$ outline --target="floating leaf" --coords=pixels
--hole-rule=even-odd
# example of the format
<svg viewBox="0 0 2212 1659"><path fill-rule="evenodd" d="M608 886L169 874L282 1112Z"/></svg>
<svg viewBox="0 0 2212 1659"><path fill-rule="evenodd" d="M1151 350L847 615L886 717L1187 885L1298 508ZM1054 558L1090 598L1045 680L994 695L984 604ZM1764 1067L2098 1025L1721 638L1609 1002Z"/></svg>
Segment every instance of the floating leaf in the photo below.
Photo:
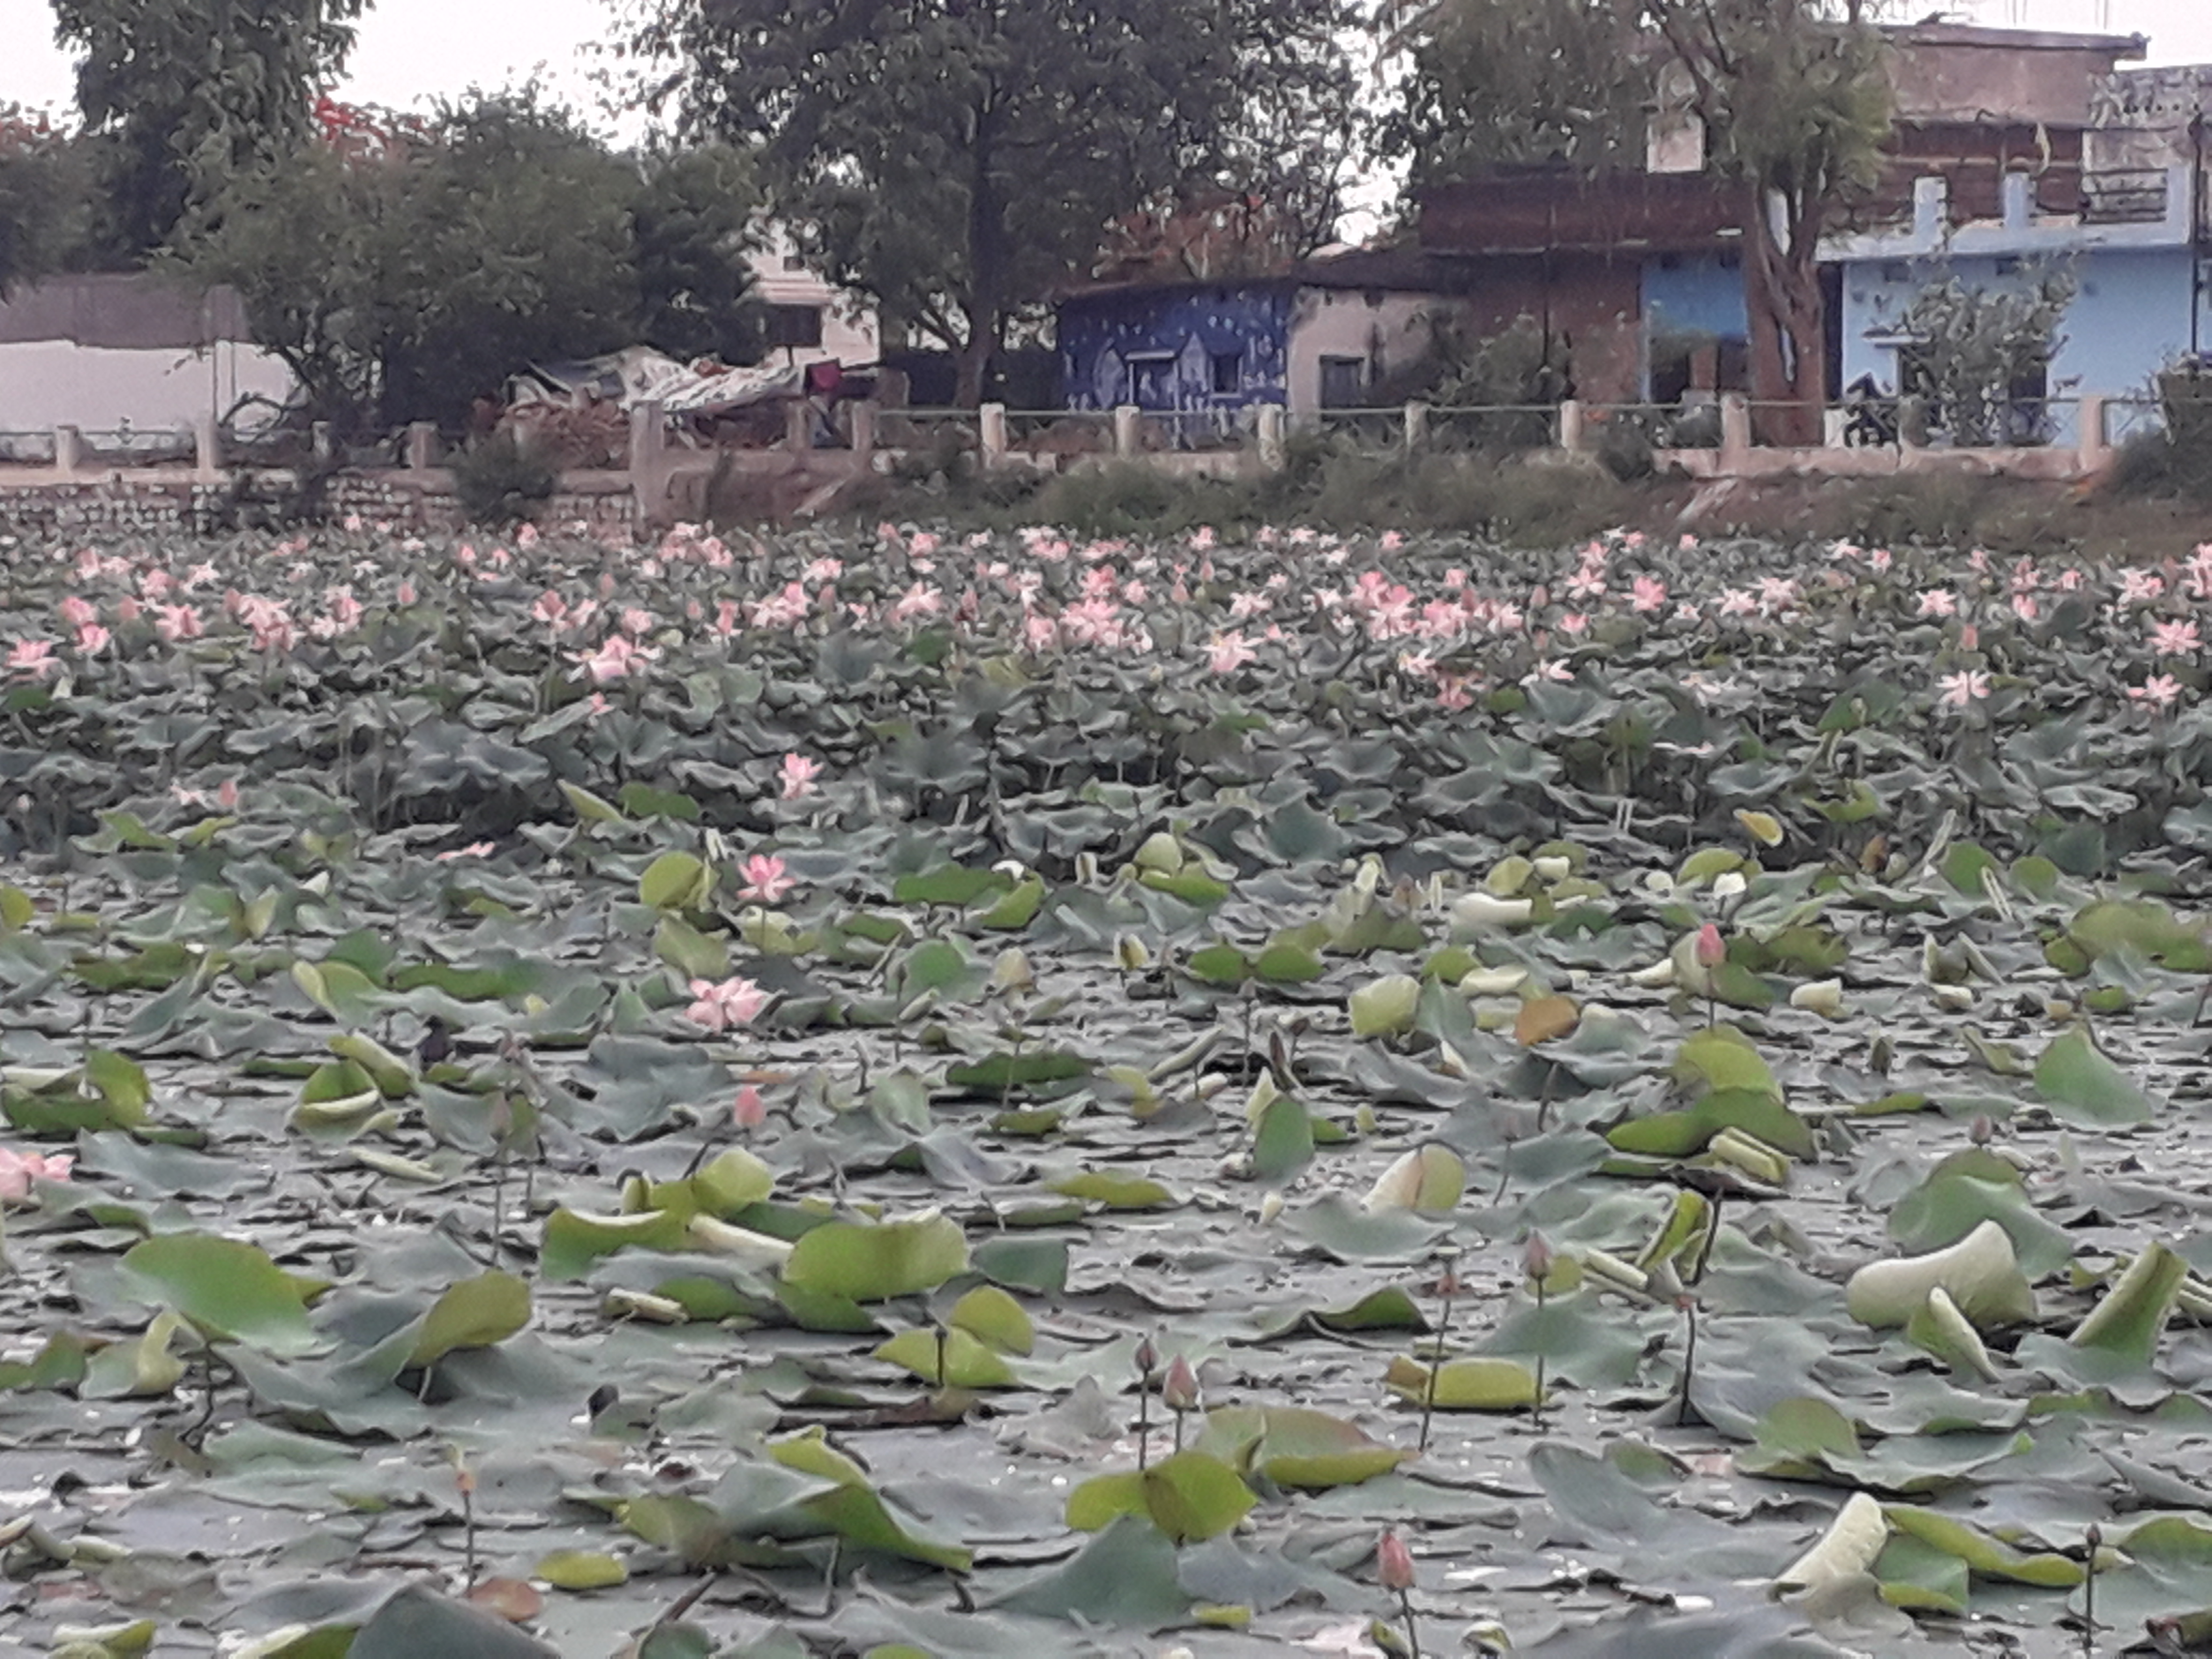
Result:
<svg viewBox="0 0 2212 1659"><path fill-rule="evenodd" d="M1502 1412L1531 1409L1539 1399L1537 1379L1532 1370L1516 1361L1494 1358L1464 1358L1446 1361L1435 1373L1431 1395L1431 1368L1407 1357L1392 1359L1384 1381L1392 1392L1413 1404L1431 1403L1437 1410Z"/></svg>
<svg viewBox="0 0 2212 1659"><path fill-rule="evenodd" d="M2034 1068L2036 1093L2063 1120L2086 1127L2124 1127L2148 1121L2154 1113L2151 1101L2119 1067L2096 1048L2086 1028L2077 1027L2053 1040Z"/></svg>
<svg viewBox="0 0 2212 1659"><path fill-rule="evenodd" d="M792 1285L861 1303L878 1301L934 1288L969 1266L967 1241L959 1225L944 1215L932 1214L895 1222L869 1223L832 1222L813 1229L797 1241L782 1275Z"/></svg>
<svg viewBox="0 0 2212 1659"><path fill-rule="evenodd" d="M1188 1449L1152 1464L1145 1471L1095 1476L1075 1487L1066 1502L1066 1524L1078 1531L1098 1531L1122 1516L1146 1516L1168 1538L1182 1545L1228 1532L1258 1501L1235 1469L1220 1459L1195 1449Z"/></svg>
<svg viewBox="0 0 2212 1659"><path fill-rule="evenodd" d="M532 1301L526 1283L510 1273L495 1271L456 1284L442 1293L422 1319L407 1361L409 1368L426 1367L459 1349L493 1346L524 1328L532 1316Z"/></svg>
<svg viewBox="0 0 2212 1659"><path fill-rule="evenodd" d="M257 1245L203 1233L175 1233L152 1237L133 1247L120 1260L123 1280L145 1299L170 1306L213 1339L242 1341L273 1355L297 1355L322 1346L307 1319L307 1306L325 1287L323 1282L285 1273Z"/></svg>

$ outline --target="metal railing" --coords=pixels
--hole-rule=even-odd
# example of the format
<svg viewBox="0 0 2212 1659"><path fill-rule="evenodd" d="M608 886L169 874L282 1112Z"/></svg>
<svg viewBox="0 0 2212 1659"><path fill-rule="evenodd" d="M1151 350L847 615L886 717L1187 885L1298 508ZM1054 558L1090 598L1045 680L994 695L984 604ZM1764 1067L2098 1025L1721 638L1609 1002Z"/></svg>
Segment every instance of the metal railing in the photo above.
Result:
<svg viewBox="0 0 2212 1659"><path fill-rule="evenodd" d="M0 463L50 467L55 464L57 453L57 435L51 430L40 431L0 431Z"/></svg>

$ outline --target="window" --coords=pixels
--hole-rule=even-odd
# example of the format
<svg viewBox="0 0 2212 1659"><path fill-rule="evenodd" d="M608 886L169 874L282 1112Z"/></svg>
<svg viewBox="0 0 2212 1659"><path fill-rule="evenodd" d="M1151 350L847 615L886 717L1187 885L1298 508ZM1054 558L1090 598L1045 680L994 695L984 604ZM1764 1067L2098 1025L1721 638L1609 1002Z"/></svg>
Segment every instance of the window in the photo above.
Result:
<svg viewBox="0 0 2212 1659"><path fill-rule="evenodd" d="M1169 352L1131 354L1127 362L1129 383L1127 402L1136 408L1156 410L1170 410L1176 406L1176 356Z"/></svg>
<svg viewBox="0 0 2212 1659"><path fill-rule="evenodd" d="M1881 270L1881 279L1885 283L1896 284L1910 282L1913 276L1910 263L1901 261L1883 262Z"/></svg>
<svg viewBox="0 0 2212 1659"><path fill-rule="evenodd" d="M1365 359L1352 356L1323 356L1321 360L1321 406L1325 409L1351 409L1361 407L1364 389Z"/></svg>
<svg viewBox="0 0 2212 1659"><path fill-rule="evenodd" d="M768 307L767 334L769 345L773 349L794 348L819 348L823 336L823 309L818 307L798 305L773 305Z"/></svg>
<svg viewBox="0 0 2212 1659"><path fill-rule="evenodd" d="M1242 387L1242 352L1236 350L1210 353L1211 389L1217 395L1226 395L1237 393Z"/></svg>

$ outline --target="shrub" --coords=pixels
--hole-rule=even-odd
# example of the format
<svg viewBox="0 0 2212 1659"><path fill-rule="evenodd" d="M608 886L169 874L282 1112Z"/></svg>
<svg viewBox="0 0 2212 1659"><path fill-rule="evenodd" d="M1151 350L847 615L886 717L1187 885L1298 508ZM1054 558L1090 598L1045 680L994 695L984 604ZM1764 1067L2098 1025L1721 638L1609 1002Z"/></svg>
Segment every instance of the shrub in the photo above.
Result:
<svg viewBox="0 0 2212 1659"><path fill-rule="evenodd" d="M470 521L481 525L504 526L532 517L552 496L559 483L559 471L553 459L510 430L501 430L469 449L454 460L452 469L458 496Z"/></svg>

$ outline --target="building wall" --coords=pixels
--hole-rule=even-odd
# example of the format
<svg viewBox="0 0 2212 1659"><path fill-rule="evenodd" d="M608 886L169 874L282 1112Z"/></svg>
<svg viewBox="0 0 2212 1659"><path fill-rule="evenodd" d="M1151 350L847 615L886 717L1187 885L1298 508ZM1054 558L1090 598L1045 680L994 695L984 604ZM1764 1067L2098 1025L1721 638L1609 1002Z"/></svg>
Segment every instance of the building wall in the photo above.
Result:
<svg viewBox="0 0 2212 1659"><path fill-rule="evenodd" d="M2053 395L2127 396L2145 387L2153 374L2191 349L2191 255L2185 248L2086 252L2057 268L2070 270L2080 288L2060 327L2062 340L2052 365ZM1887 335L1921 289L1954 275L1969 288L2018 289L2049 268L2026 264L2001 271L2001 260L1981 257L1948 261L1854 262L1844 269L1844 374L1846 383L1869 373L1886 392L1895 389L1895 351Z"/></svg>
<svg viewBox="0 0 2212 1659"><path fill-rule="evenodd" d="M1443 296L1371 290L1307 288L1299 291L1289 320L1287 409L1295 418L1321 410L1323 357L1359 358L1366 363L1364 383L1370 392L1386 377L1428 355L1431 340L1431 319L1444 309L1457 309L1459 302Z"/></svg>
<svg viewBox="0 0 2212 1659"><path fill-rule="evenodd" d="M200 350L175 347L131 349L80 346L67 340L50 339L0 343L0 432L41 432L65 423L95 431L128 426L143 431L186 428L201 415L223 416L243 394L256 393L281 404L289 398L295 385L290 371L277 357L249 345L225 340Z"/></svg>
<svg viewBox="0 0 2212 1659"><path fill-rule="evenodd" d="M1107 410L1128 403L1155 410L1233 411L1261 403L1284 403L1288 396L1291 293L1279 286L1130 289L1064 300L1057 316L1065 401L1071 409ZM1234 391L1214 391L1214 358L1234 354L1238 359ZM1133 380L1132 364L1157 364L1167 359L1161 368L1139 368Z"/></svg>
<svg viewBox="0 0 2212 1659"><path fill-rule="evenodd" d="M1525 316L1565 346L1574 396L1593 404L1634 403L1642 398L1645 357L1641 313L1642 259L1563 251L1554 255L1489 257L1471 264L1468 284L1469 326L1479 337L1504 332Z"/></svg>
<svg viewBox="0 0 2212 1659"><path fill-rule="evenodd" d="M1742 270L1735 257L1708 253L1661 256L1645 261L1641 272L1643 307L1648 331L1655 336L1666 333L1708 335L1718 339L1742 340L1748 335Z"/></svg>
<svg viewBox="0 0 2212 1659"><path fill-rule="evenodd" d="M757 298L770 305L812 307L822 313L821 343L816 348L776 348L769 356L777 360L803 364L823 360L855 366L876 362L880 354L880 331L876 311L858 297L835 287L805 265L789 234L772 223L763 228L764 247L750 257Z"/></svg>

